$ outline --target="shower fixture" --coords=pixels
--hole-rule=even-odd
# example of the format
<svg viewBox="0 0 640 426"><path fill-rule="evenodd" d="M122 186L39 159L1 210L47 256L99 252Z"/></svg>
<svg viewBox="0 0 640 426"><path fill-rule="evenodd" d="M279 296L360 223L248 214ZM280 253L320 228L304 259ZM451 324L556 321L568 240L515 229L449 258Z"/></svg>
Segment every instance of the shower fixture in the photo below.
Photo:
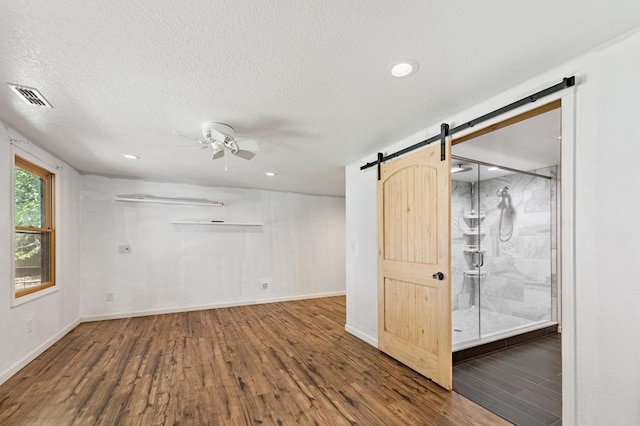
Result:
<svg viewBox="0 0 640 426"><path fill-rule="evenodd" d="M496 191L496 196L501 197L501 202L497 205L500 209L499 226L499 239L503 242L509 241L513 233L513 210L511 196L508 191L510 187L507 185ZM507 232L503 231L503 224L506 220L509 226Z"/></svg>
<svg viewBox="0 0 640 426"><path fill-rule="evenodd" d="M510 189L509 185L507 185L501 188L496 191L496 196L501 197L506 197L504 196L508 195L508 190Z"/></svg>

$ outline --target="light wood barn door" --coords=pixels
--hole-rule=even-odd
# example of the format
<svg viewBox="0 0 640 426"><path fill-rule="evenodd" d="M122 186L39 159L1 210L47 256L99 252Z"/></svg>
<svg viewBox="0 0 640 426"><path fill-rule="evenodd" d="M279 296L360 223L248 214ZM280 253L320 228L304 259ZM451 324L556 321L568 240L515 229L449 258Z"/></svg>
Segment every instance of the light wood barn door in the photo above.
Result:
<svg viewBox="0 0 640 426"><path fill-rule="evenodd" d="M439 143L382 165L381 174L377 189L378 217L378 341L379 349L449 390L452 386L451 345L450 236L450 144L447 143L446 161L441 161Z"/></svg>

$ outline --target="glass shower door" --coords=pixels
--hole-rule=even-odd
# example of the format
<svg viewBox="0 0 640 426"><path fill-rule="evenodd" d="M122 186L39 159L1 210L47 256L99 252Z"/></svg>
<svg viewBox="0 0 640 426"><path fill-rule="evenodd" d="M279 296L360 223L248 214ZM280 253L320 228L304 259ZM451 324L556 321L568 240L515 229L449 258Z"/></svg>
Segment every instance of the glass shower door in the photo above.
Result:
<svg viewBox="0 0 640 426"><path fill-rule="evenodd" d="M551 320L551 287L552 275L551 248L553 243L551 218L554 207L552 200L552 178L529 172L502 171L496 167L480 166L478 186L478 210L485 212L484 229L485 233L480 250L483 259L479 268L480 318L480 337L484 339L508 333Z"/></svg>
<svg viewBox="0 0 640 426"><path fill-rule="evenodd" d="M517 334L523 329L557 320L552 295L557 285L555 270L556 265L557 237L555 190L555 166L533 172L501 169L495 166L473 163L470 159L456 167L462 171L452 174L452 301L453 345L459 349L473 346L481 342Z"/></svg>

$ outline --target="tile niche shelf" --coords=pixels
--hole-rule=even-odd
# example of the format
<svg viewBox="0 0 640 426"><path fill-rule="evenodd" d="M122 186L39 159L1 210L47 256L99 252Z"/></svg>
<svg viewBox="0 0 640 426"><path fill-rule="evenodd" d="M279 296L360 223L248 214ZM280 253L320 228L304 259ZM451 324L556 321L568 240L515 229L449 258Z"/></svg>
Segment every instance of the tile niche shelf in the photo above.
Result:
<svg viewBox="0 0 640 426"><path fill-rule="evenodd" d="M219 220L174 220L171 224L184 225L203 225L226 226L245 226L258 227L263 225L262 223L242 222L227 222Z"/></svg>

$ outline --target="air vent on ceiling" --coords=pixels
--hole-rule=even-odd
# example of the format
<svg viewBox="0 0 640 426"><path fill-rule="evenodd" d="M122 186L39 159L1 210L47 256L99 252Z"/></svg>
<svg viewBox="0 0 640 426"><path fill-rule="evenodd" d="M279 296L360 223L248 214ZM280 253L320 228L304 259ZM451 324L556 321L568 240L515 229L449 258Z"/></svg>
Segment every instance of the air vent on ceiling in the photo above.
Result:
<svg viewBox="0 0 640 426"><path fill-rule="evenodd" d="M52 106L37 89L29 87L7 83L12 90L23 100L27 103L33 105L52 108Z"/></svg>

